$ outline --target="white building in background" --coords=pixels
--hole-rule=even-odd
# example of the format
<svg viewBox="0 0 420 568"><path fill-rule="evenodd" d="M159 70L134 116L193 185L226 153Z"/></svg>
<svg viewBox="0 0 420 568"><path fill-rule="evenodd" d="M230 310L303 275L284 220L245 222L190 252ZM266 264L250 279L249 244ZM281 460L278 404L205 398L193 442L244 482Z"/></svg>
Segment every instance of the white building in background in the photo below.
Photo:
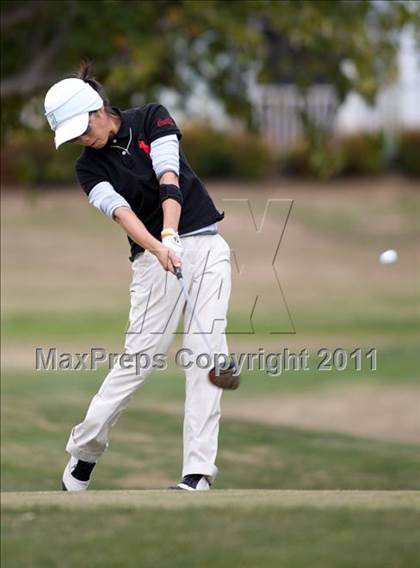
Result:
<svg viewBox="0 0 420 568"><path fill-rule="evenodd" d="M268 141L276 146L285 147L292 145L302 136L302 128L299 113L303 100L295 86L291 84L279 84L263 85L253 84L251 89L257 120ZM336 97L331 86L324 84L312 86L306 99L307 111L316 125L332 130L334 126L334 118L336 114L338 105Z"/></svg>
<svg viewBox="0 0 420 568"><path fill-rule="evenodd" d="M308 103L308 110L315 122L335 132L373 131L382 130L389 133L402 128L420 128L420 67L419 54L416 48L414 35L408 31L402 37L400 52L398 58L399 77L396 83L385 88L379 93L375 105L370 106L357 93L351 93L341 107L337 108L338 104L332 88L325 84L314 85L309 92ZM300 138L302 131L299 115L299 106L302 102L295 86L288 84L259 85L251 82L250 87L251 96L255 106L257 117L270 142L283 147L290 146Z"/></svg>
<svg viewBox="0 0 420 568"><path fill-rule="evenodd" d="M403 33L398 60L399 77L395 84L383 89L378 95L376 103L373 107L367 105L359 95L352 93L347 99L338 112L335 125L337 130L347 132L358 130L377 130L392 131L402 128L420 128L420 55L416 47L414 35L409 32Z"/></svg>

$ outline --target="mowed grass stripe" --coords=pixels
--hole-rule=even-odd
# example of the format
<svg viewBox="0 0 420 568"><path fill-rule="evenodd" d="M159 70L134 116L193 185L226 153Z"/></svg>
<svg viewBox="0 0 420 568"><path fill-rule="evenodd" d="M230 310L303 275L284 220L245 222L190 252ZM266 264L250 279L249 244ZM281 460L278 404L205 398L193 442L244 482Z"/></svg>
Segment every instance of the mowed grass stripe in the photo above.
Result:
<svg viewBox="0 0 420 568"><path fill-rule="evenodd" d="M420 524L420 512L406 507L371 510L360 508L319 508L301 507L291 508L254 506L247 508L228 506L224 508L197 507L186 509L172 509L152 508L117 510L107 509L63 510L50 508L28 511L10 511L4 513L2 559L7 568L37 567L61 568L195 568L199 567L236 568L412 568L418 565L419 551L418 528ZM182 495L182 500L196 502L195 495Z"/></svg>
<svg viewBox="0 0 420 568"><path fill-rule="evenodd" d="M337 491L273 490L213 490L209 492L180 492L164 490L133 490L129 491L89 491L85 493L45 492L10 492L2 493L2 506L4 511L27 511L32 509L90 510L108 508L117 510L154 509L217 508L232 508L249 509L262 507L287 508L335 508L376 510L381 509L407 508L420 511L420 491Z"/></svg>

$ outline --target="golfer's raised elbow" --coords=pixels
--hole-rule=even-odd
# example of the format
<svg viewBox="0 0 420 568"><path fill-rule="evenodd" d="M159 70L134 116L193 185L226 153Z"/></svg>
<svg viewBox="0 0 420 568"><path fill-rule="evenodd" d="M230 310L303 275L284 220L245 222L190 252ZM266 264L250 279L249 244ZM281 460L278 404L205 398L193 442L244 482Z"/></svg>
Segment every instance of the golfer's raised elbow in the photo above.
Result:
<svg viewBox="0 0 420 568"><path fill-rule="evenodd" d="M122 206L118 206L114 211L112 215L112 217L116 222L120 224L124 222L124 220L128 219L133 216L133 212L130 207Z"/></svg>

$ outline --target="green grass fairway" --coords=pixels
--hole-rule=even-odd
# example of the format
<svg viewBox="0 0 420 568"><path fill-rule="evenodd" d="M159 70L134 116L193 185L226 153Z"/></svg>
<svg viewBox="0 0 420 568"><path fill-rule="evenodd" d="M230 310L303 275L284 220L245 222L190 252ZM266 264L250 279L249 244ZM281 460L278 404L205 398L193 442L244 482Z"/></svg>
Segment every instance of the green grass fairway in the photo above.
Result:
<svg viewBox="0 0 420 568"><path fill-rule="evenodd" d="M232 293L228 316L229 350L235 354L309 351L309 369L290 370L273 377L266 369L244 368L240 390L223 394L217 462L219 473L211 493L170 492L164 489L180 480L185 382L182 370L174 365L174 354L183 342L180 334L173 343L167 370L155 373L139 390L111 432L109 448L95 469L89 492L75 495L60 491L62 470L69 459L64 449L71 429L83 420L90 401L109 370L104 363L95 371L35 370L35 349L57 348L58 353L89 353L92 347L122 353L129 309L131 272L127 240L119 227L89 205L80 188L42 193L31 202L18 192L4 195L2 213L3 318L2 323L2 566L9 568L418 568L420 555L420 431L418 427L419 371L418 214L420 199L415 183L393 177L312 184L287 180L263 183L212 183L208 189L227 218L219 227L232 249ZM320 370L320 348L345 351L349 364ZM379 254L390 247L398 250L399 262L385 267L378 262ZM278 254L273 260L291 198L295 201ZM364 352L358 371L350 354L358 347ZM377 369L372 370L365 353L377 349Z"/></svg>
<svg viewBox="0 0 420 568"><path fill-rule="evenodd" d="M217 462L220 472L216 485L216 489L307 489L419 490L420 486L420 445L390 442L331 432L323 432L222 418ZM3 409L2 481L4 491L59 490L61 474L68 457L64 450L70 427L82 418L83 407L89 399L87 390L95 391L95 384L71 377L65 381L58 377L34 377L23 380L4 380L4 399L10 402ZM110 446L95 470L91 488L97 490L122 489L163 489L178 479L181 467L182 407L176 415L159 411L158 405L149 407L147 390L138 394L113 430Z"/></svg>
<svg viewBox="0 0 420 568"><path fill-rule="evenodd" d="M10 493L3 496L3 536L6 544L2 548L4 566L9 568L42 566L51 568L96 567L193 568L197 567L240 568L331 568L414 568L419 556L420 492L250 491L215 491L211 493L188 493L160 491L92 492L86 494L44 493Z"/></svg>

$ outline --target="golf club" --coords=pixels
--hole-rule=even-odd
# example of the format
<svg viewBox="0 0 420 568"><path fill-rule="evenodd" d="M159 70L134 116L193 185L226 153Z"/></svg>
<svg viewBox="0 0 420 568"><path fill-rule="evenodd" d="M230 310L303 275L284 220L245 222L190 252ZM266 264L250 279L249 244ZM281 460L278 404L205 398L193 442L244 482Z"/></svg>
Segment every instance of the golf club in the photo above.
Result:
<svg viewBox="0 0 420 568"><path fill-rule="evenodd" d="M228 369L220 369L216 374L216 369L212 368L209 373L208 377L211 383L220 388L228 390L234 390L238 388L240 383L240 377L235 364L231 359ZM179 267L175 267L175 274L180 284L185 300L192 313L192 317L193 317L198 330L202 337L210 356L213 353L194 308L192 301L184 281L182 272Z"/></svg>

